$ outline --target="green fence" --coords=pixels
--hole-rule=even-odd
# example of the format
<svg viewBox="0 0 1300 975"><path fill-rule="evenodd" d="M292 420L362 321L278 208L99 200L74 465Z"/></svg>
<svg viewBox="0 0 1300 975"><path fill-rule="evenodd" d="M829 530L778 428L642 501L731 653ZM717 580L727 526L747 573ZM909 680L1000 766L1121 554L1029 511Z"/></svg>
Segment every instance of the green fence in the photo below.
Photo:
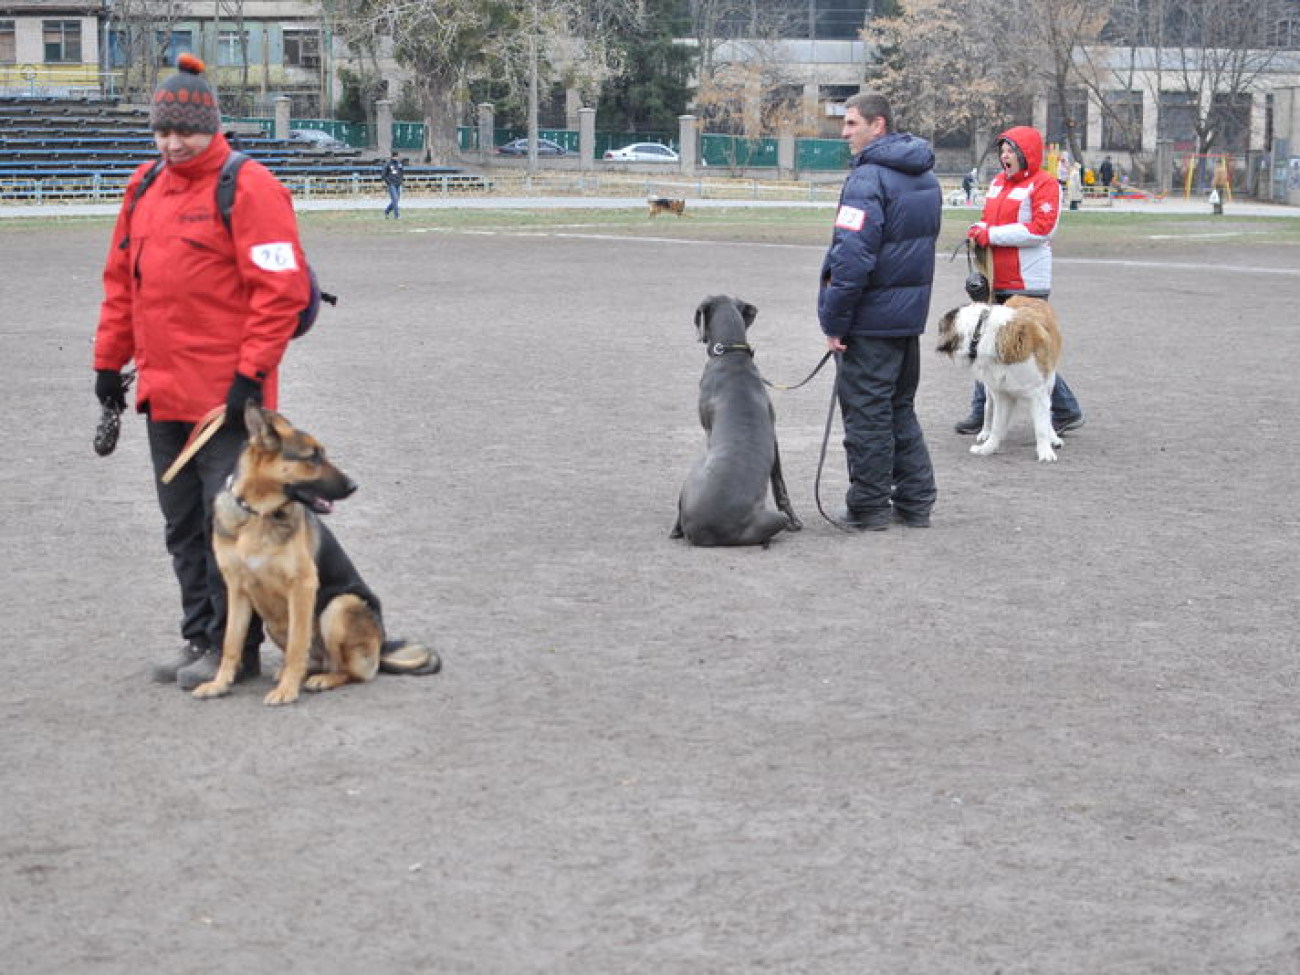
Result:
<svg viewBox="0 0 1300 975"><path fill-rule="evenodd" d="M778 164L777 138L750 138L706 133L700 137L700 159L706 166L724 168L775 168ZM843 139L795 139L795 168L800 171L840 171L848 168L851 156ZM305 118L290 120L290 128L322 129L353 147L368 148L372 146L370 126L364 123ZM662 132L599 132L595 134L594 154L598 160L607 151L636 142L660 142L678 151L678 140ZM392 125L393 148L404 150L418 150L424 147L424 123L400 121ZM538 135L562 146L571 154L579 152L579 132L571 129L540 129ZM457 131L458 146L463 152L481 149L477 126L460 126ZM496 146L528 135L524 128L499 128L492 133ZM239 118L226 121L260 125L266 137L273 135L274 121L266 118Z"/></svg>

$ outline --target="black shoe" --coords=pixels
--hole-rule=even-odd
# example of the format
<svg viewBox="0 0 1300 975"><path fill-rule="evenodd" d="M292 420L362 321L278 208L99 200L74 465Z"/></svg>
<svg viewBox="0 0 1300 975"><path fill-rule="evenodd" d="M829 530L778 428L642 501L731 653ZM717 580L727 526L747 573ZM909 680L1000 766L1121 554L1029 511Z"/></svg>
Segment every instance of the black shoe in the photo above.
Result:
<svg viewBox="0 0 1300 975"><path fill-rule="evenodd" d="M862 512L856 511L847 507L840 507L834 514L834 518L842 527L856 531L883 531L889 528L891 520L890 511L886 509L880 511Z"/></svg>
<svg viewBox="0 0 1300 975"><path fill-rule="evenodd" d="M182 690L191 691L201 685L215 679L220 664L222 651L215 648L204 652L192 663L176 672L176 682ZM244 655L235 677L235 683L260 675L260 652L245 650Z"/></svg>
<svg viewBox="0 0 1300 975"><path fill-rule="evenodd" d="M175 683L179 671L201 659L206 650L191 642L186 644L173 654L172 658L157 664L152 668L150 676L152 681L164 684Z"/></svg>
<svg viewBox="0 0 1300 975"><path fill-rule="evenodd" d="M931 527L931 519L929 513L910 513L896 507L893 510L893 518L895 522L911 528L927 528Z"/></svg>
<svg viewBox="0 0 1300 975"><path fill-rule="evenodd" d="M955 432L962 435L972 435L980 432L983 428L983 417L973 414L954 425Z"/></svg>
<svg viewBox="0 0 1300 975"><path fill-rule="evenodd" d="M1057 435L1073 430L1077 429L1084 424L1084 417L1082 413L1078 413L1062 418L1053 418L1052 423L1054 431Z"/></svg>

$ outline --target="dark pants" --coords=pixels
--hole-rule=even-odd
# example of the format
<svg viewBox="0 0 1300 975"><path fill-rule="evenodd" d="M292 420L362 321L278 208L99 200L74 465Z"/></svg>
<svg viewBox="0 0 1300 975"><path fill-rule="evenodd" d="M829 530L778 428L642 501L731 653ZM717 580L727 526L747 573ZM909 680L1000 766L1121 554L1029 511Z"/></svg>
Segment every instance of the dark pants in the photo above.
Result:
<svg viewBox="0 0 1300 975"><path fill-rule="evenodd" d="M913 404L920 374L920 337L874 338L851 336L846 340L847 348L839 357L837 391L843 420L850 485L846 497L848 507L856 516L887 512L891 503L902 513L919 516L929 514L937 495L932 463Z"/></svg>
<svg viewBox="0 0 1300 975"><path fill-rule="evenodd" d="M194 425L180 422L150 422L146 424L160 507L164 518L165 542L181 592L182 611L181 632L184 639L202 649L221 649L226 619L226 592L212 547L212 505L234 467L245 440L244 431L223 427L180 471L170 484L162 484L161 477L182 449ZM245 644L245 655L256 651L262 640L262 626L255 616Z"/></svg>

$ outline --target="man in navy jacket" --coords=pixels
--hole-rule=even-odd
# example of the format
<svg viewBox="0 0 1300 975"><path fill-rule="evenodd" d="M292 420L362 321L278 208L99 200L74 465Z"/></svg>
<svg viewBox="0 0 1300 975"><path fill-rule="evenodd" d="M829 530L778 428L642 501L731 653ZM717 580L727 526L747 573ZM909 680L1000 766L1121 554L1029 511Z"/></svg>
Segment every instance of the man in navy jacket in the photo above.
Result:
<svg viewBox="0 0 1300 975"><path fill-rule="evenodd" d="M822 267L818 307L820 326L839 361L837 392L843 419L850 484L842 521L859 530L885 530L893 520L915 527L928 527L936 493L933 468L914 406L920 367L920 342L928 316L942 206L942 192L933 171L935 155L926 140L894 131L890 102L876 93L862 92L847 99L842 133L855 157L842 191L831 244Z"/></svg>

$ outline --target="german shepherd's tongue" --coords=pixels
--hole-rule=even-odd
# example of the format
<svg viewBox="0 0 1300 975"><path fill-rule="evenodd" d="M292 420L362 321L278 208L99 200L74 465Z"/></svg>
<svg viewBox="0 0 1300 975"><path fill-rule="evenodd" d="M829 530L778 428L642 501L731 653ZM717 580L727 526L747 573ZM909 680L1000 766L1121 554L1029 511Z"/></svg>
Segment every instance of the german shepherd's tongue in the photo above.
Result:
<svg viewBox="0 0 1300 975"><path fill-rule="evenodd" d="M319 497L313 497L310 502L310 506L312 510L320 514L328 514L332 512L334 508L333 502Z"/></svg>

